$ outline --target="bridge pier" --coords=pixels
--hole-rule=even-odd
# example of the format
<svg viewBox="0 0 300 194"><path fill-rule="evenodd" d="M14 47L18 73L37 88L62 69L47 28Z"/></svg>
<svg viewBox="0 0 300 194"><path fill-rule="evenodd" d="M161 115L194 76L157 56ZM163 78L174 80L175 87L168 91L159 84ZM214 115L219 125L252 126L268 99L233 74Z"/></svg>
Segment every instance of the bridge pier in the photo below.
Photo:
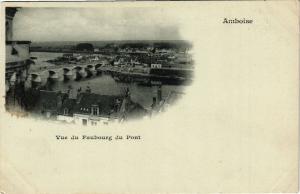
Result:
<svg viewBox="0 0 300 194"><path fill-rule="evenodd" d="M48 80L46 80L50 82L53 83L57 82L59 77L58 76L57 72L53 70L49 70L48 72L49 72Z"/></svg>
<svg viewBox="0 0 300 194"><path fill-rule="evenodd" d="M76 78L75 79L76 81L81 80L81 79L86 77L87 75L86 71L85 70L85 69L80 66L77 66L73 69L75 69Z"/></svg>
<svg viewBox="0 0 300 194"><path fill-rule="evenodd" d="M96 75L97 71L95 70L95 66L91 65L87 65L85 68L85 70L87 74L86 78L87 77L91 77L95 75Z"/></svg>
<svg viewBox="0 0 300 194"><path fill-rule="evenodd" d="M74 76L74 75L71 69L67 68L63 68L63 72L64 80L65 81L73 80Z"/></svg>
<svg viewBox="0 0 300 194"><path fill-rule="evenodd" d="M41 76L40 75L36 73L32 73L31 76L31 82L32 88L39 88L41 86L42 82Z"/></svg>

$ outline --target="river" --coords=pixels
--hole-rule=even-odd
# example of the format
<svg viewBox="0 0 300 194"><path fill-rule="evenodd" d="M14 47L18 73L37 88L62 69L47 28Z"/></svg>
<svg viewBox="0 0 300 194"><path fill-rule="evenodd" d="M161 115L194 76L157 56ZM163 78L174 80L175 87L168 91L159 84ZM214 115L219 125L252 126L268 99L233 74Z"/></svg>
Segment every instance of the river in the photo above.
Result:
<svg viewBox="0 0 300 194"><path fill-rule="evenodd" d="M107 75L101 75L97 76L94 76L90 78L86 78L79 81L71 81L65 82L61 80L56 82L52 86L53 90L65 92L70 85L75 90L81 87L83 91L89 86L93 93L104 95L119 95L123 93L127 87L129 88L131 95L131 99L136 102L140 104L145 108L150 108L154 97L156 97L157 90L157 86L145 86L139 85L135 83L126 83L116 82L111 76ZM45 84L48 74L46 70L42 70L43 68L51 66L52 67L56 66L44 61L53 59L64 54L62 53L58 53L36 52L32 52L31 55L32 57L36 57L35 62L36 64L31 67L30 71L32 72L41 71L42 83ZM162 98L164 98L172 91L181 92L188 86L168 85L162 85Z"/></svg>

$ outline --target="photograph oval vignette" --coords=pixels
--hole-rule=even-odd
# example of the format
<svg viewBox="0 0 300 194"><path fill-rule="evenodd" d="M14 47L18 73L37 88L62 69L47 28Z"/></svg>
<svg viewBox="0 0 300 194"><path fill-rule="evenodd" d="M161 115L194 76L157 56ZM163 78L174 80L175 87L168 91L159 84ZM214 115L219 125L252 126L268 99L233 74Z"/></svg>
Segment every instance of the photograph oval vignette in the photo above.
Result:
<svg viewBox="0 0 300 194"><path fill-rule="evenodd" d="M191 52L192 43L181 39L178 25L159 21L155 22L140 22L149 21L143 18L150 17L156 14L165 14L148 8L144 9L142 18L136 18L135 12L140 12L142 8L119 8L118 14L112 15L108 12L87 8L54 8L6 7L6 67L5 71L6 107L7 112L18 117L31 117L39 119L86 126L108 125L112 123L122 123L128 121L150 118L154 115L165 112L185 95L185 88L193 84L194 64ZM32 17L37 14L40 17Z"/></svg>

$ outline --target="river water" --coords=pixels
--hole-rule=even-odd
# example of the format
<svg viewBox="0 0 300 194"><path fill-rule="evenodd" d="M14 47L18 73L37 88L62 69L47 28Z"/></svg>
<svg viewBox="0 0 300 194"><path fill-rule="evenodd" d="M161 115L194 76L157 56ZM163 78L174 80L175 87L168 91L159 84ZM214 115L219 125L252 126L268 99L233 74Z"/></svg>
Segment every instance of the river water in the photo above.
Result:
<svg viewBox="0 0 300 194"><path fill-rule="evenodd" d="M51 88L55 91L59 91L66 92L70 85L75 91L79 88L85 90L89 86L93 93L104 95L119 95L123 93L127 87L129 88L131 95L131 99L136 102L140 104L145 108L150 108L154 97L156 97L157 93L157 86L145 86L139 85L135 83L126 83L116 82L111 76L107 75L100 75L89 78L85 78L79 81L70 81L66 82L61 79L53 84L52 84ZM46 84L48 73L48 71L43 69L46 67L54 67L56 66L45 61L51 59L53 59L64 54L62 53L58 53L36 52L32 52L30 56L37 57L35 61L36 64L31 67L30 72L39 72L42 78L42 84ZM172 91L182 92L188 86L168 85L162 85L162 97L164 98ZM62 75L62 71L58 73Z"/></svg>

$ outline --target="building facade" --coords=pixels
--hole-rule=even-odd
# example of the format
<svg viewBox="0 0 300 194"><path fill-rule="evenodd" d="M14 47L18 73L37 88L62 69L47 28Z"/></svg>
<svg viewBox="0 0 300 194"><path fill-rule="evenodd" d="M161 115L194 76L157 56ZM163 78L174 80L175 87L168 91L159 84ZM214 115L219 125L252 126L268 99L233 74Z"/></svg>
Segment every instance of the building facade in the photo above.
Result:
<svg viewBox="0 0 300 194"><path fill-rule="evenodd" d="M30 66L33 62L30 58L30 41L18 40L14 40L13 35L13 19L18 10L15 8L11 7L7 7L5 11L6 11L6 46L5 45L6 53L6 61L5 59L6 65L5 71L6 85L6 91L8 91L13 88L16 84L18 84L26 79L28 75L28 71Z"/></svg>

